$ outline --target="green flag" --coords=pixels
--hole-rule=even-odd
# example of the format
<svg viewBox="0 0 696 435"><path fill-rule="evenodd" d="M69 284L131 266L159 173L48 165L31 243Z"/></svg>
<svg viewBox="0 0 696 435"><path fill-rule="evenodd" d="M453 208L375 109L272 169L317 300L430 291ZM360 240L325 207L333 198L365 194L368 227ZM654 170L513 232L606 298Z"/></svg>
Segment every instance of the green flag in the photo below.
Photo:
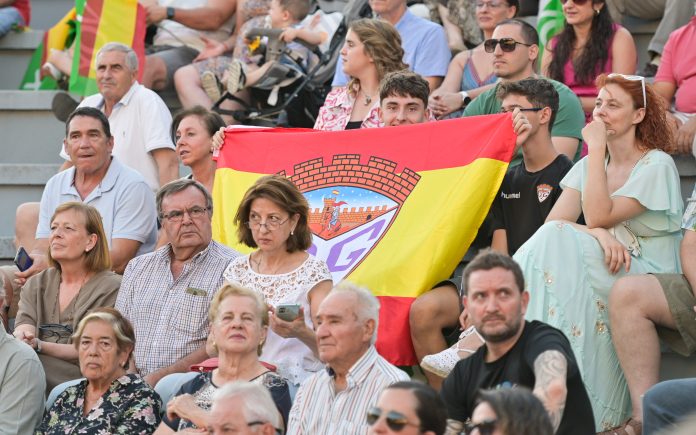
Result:
<svg viewBox="0 0 696 435"><path fill-rule="evenodd" d="M551 38L563 29L565 19L562 10L562 5L560 0L540 0L539 11L537 25L537 29L540 40L540 58L543 50Z"/></svg>

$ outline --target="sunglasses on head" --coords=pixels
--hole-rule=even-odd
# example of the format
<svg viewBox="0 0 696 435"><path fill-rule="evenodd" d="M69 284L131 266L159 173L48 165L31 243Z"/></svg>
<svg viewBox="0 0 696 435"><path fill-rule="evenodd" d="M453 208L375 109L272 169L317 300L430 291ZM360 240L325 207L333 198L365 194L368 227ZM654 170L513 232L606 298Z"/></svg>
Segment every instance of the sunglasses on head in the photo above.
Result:
<svg viewBox="0 0 696 435"><path fill-rule="evenodd" d="M497 45L500 44L501 50L504 52L513 52L518 44L523 45L528 47L532 45L517 41L512 38L503 38L501 39L489 39L484 41L484 48L487 53L493 53L495 50Z"/></svg>
<svg viewBox="0 0 696 435"><path fill-rule="evenodd" d="M492 435L496 428L497 420L494 419L490 420L485 420L479 423L468 422L465 427L465 435L472 435L477 428L478 430L478 435Z"/></svg>
<svg viewBox="0 0 696 435"><path fill-rule="evenodd" d="M405 426L409 425L418 427L418 425L409 422L405 415L395 411L390 411L386 413L385 418L387 426L393 431L398 432L402 430ZM373 426L380 418L383 414L384 411L380 408L376 407L372 407L367 411L366 420L369 426Z"/></svg>
<svg viewBox="0 0 696 435"><path fill-rule="evenodd" d="M585 4L590 0L572 0L572 2L576 5L580 6ZM561 4L565 5L568 1L569 0L560 0Z"/></svg>
<svg viewBox="0 0 696 435"><path fill-rule="evenodd" d="M626 75L618 73L612 73L607 76L609 78L615 78L619 77L631 81L640 81L642 86L643 106L645 108L647 108L646 87L645 79L643 76L635 75Z"/></svg>

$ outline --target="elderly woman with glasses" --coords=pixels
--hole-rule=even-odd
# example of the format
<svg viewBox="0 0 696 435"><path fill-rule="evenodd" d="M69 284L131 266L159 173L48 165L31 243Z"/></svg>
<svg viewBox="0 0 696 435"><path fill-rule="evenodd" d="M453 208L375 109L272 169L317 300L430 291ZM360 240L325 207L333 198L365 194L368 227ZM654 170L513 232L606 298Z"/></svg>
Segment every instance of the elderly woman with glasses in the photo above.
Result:
<svg viewBox="0 0 696 435"><path fill-rule="evenodd" d="M233 259L224 274L226 280L254 290L262 296L271 311L270 328L260 359L276 366L279 374L288 380L295 389L306 378L323 367L317 356L317 348L312 319L320 304L332 287L332 279L327 265L307 252L312 243L312 234L309 225L309 209L307 201L297 187L287 178L276 175L261 177L245 194L234 219L239 240L242 244L257 249L249 255Z"/></svg>
<svg viewBox="0 0 696 435"><path fill-rule="evenodd" d="M579 97L587 122L591 122L597 93L594 81L599 73L617 73L632 74L636 68L637 57L635 44L628 30L612 22L604 0L561 0L565 22L563 30L550 41L544 52L542 60L542 72L545 76L565 84ZM585 144L582 155L587 153Z"/></svg>
<svg viewBox="0 0 696 435"><path fill-rule="evenodd" d="M204 428L208 426L213 397L220 388L235 382L246 382L265 387L272 397L276 407L286 423L291 404L289 389L286 380L258 360L266 339L268 331L269 315L263 298L253 290L226 283L215 295L209 311L209 319L211 328L210 339L219 356L217 368L212 371L199 374L180 388L176 396L167 403L167 413L155 434L169 434L190 429Z"/></svg>
<svg viewBox="0 0 696 435"><path fill-rule="evenodd" d="M109 251L99 212L91 206L77 202L67 202L57 207L51 219L48 254L49 268L27 280L21 291L18 313L16 317L14 335L30 345L38 353L46 374L47 392L60 383L81 377L76 348L70 343L72 332L88 311L97 307L114 306L121 280L120 276L110 271L111 265Z"/></svg>
<svg viewBox="0 0 696 435"><path fill-rule="evenodd" d="M560 183L563 191L544 224L513 256L522 268L532 296L525 316L530 320L541 320L562 330L570 340L592 403L598 431L618 427L630 414L630 398L611 338L607 304L609 291L616 280L626 274L678 273L682 209L679 175L671 157L663 151L671 142L671 131L666 120L662 100L641 76L600 75L596 82L599 89L593 114L594 120L583 129L583 137L588 145L588 155L575 165ZM585 225L576 224L582 213Z"/></svg>
<svg viewBox="0 0 696 435"><path fill-rule="evenodd" d="M75 433L76 434L124 434L131 435L150 434L154 432L160 420L160 397L138 375L126 373L135 343L135 335L131 324L114 308L99 308L89 313L81 320L73 337L74 347L77 352L81 371L85 379L62 392L45 415L35 434L47 435Z"/></svg>

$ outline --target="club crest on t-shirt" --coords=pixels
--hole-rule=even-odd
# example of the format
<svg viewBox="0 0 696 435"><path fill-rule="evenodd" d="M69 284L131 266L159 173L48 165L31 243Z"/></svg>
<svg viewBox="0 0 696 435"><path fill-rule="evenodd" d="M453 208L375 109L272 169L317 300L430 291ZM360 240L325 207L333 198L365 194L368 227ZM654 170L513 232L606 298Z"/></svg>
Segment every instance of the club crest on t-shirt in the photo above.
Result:
<svg viewBox="0 0 696 435"><path fill-rule="evenodd" d="M537 185L537 196L540 203L544 202L550 195L553 189L554 188L550 185L546 184L540 184L542 185Z"/></svg>

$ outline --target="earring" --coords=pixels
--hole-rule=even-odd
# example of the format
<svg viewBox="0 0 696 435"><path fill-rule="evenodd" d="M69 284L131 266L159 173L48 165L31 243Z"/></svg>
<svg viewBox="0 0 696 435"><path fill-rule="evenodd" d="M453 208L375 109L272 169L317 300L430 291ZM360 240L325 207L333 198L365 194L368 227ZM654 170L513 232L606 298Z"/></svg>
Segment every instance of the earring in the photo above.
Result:
<svg viewBox="0 0 696 435"><path fill-rule="evenodd" d="M291 230L290 234L291 236L294 235L294 230Z"/></svg>
<svg viewBox="0 0 696 435"><path fill-rule="evenodd" d="M595 9L595 14L597 17L600 13L600 9Z"/></svg>

